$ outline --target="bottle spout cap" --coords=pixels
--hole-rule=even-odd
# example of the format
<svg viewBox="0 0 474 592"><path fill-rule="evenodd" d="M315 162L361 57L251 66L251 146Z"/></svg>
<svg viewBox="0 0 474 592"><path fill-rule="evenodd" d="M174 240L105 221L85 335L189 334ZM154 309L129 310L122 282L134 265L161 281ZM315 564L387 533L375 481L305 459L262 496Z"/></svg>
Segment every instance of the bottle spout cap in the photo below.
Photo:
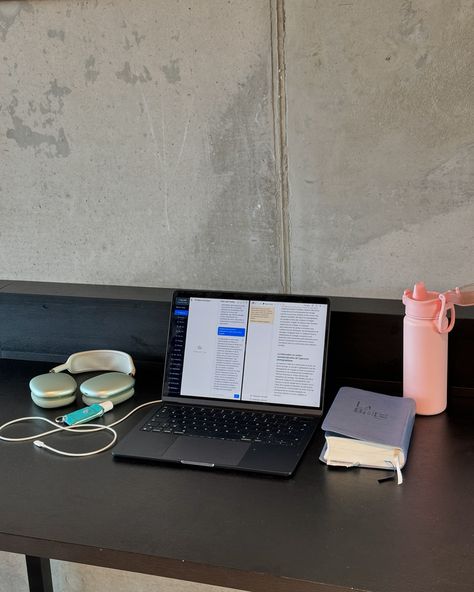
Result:
<svg viewBox="0 0 474 592"><path fill-rule="evenodd" d="M406 308L406 314L411 317L421 319L433 319L437 318L441 307L441 303L439 299L439 293L435 291L430 291L426 289L424 282L420 281L420 282L415 283L413 290L405 289L402 300Z"/></svg>
<svg viewBox="0 0 474 592"><path fill-rule="evenodd" d="M408 289L404 291L402 300L405 305L405 311L407 316L419 319L436 319L437 323L437 328L440 333L448 333L453 327L455 319L455 314L454 305L465 306L474 306L474 284L465 285L443 293L426 290L424 282L416 282L412 291Z"/></svg>
<svg viewBox="0 0 474 592"><path fill-rule="evenodd" d="M423 301L429 299L428 293L425 286L424 282L417 282L414 286L414 287L412 295L413 300L418 301Z"/></svg>

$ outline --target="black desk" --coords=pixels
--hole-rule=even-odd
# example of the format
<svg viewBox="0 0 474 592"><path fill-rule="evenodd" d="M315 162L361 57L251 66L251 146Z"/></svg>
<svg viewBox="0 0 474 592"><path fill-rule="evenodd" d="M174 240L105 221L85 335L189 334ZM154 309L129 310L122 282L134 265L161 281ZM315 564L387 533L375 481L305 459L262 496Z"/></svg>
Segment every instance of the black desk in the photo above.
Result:
<svg viewBox="0 0 474 592"><path fill-rule="evenodd" d="M0 443L0 473L3 477L0 492L0 549L29 556L30 573L49 564L36 558L60 559L254 591L295 592L357 590L384 592L416 591L471 592L474 588L474 496L472 412L417 419L402 487L392 482L377 484L380 471L362 470L343 471L329 470L317 461L322 444L322 433L315 438L294 478L285 480L248 475L115 462L109 453L87 459L58 458L29 444ZM0 422L21 416L43 414L53 418L58 412L39 410L29 401L28 378L47 370L52 364L0 360ZM137 374L138 397L113 411L119 417L139 402L155 398L159 392L159 375L145 372ZM91 449L105 440L106 436L83 437L82 448ZM118 427L121 435L137 420L137 415ZM50 438L56 444L61 436Z"/></svg>

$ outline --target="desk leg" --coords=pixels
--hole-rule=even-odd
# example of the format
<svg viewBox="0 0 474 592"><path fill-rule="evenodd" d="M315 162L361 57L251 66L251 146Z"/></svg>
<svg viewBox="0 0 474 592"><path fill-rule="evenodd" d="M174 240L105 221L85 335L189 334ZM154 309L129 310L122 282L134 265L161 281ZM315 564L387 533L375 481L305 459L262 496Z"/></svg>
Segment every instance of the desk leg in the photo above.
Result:
<svg viewBox="0 0 474 592"><path fill-rule="evenodd" d="M53 587L52 583L50 561L46 558L42 558L25 555L29 585L30 592L53 592Z"/></svg>

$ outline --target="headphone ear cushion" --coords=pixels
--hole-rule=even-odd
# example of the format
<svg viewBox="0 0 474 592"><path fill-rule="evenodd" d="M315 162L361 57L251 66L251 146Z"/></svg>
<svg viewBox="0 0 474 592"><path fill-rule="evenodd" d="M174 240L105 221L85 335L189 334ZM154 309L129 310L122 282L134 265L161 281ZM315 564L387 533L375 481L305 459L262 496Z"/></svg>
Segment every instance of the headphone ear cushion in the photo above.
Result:
<svg viewBox="0 0 474 592"><path fill-rule="evenodd" d="M131 398L134 394L134 389L132 388L125 392L118 395L110 396L106 398L104 397L90 397L83 394L82 397L83 402L87 405L93 405L91 404L101 403L105 401L111 401L115 406Z"/></svg>
<svg viewBox="0 0 474 592"><path fill-rule="evenodd" d="M115 405L123 402L133 396L134 390L135 379L130 375L118 372L109 372L92 378L82 383L80 387L83 402L88 405L99 403L109 400Z"/></svg>
<svg viewBox="0 0 474 592"><path fill-rule="evenodd" d="M73 377L67 374L59 374L49 373L37 376L31 379L29 384L31 391L31 398L35 404L43 408L55 408L69 405L75 401L76 395L77 384Z"/></svg>

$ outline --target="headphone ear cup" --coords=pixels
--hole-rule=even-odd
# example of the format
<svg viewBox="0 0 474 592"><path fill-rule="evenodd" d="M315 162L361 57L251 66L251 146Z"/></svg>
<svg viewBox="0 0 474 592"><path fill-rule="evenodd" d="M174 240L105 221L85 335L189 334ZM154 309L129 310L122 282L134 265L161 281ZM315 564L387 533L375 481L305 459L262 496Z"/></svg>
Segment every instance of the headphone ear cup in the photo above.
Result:
<svg viewBox="0 0 474 592"><path fill-rule="evenodd" d="M82 400L84 404L89 405L101 403L105 401L111 401L115 406L131 398L134 394L134 390L133 388L119 395L112 396L106 397L108 398L102 397L90 397L83 394L82 396Z"/></svg>
<svg viewBox="0 0 474 592"><path fill-rule="evenodd" d="M130 375L118 372L109 372L92 378L83 382L80 386L80 390L82 394L82 399L85 404L89 405L106 401L110 401L115 405L123 402L133 396L134 390L135 379Z"/></svg>
<svg viewBox="0 0 474 592"><path fill-rule="evenodd" d="M49 373L37 376L30 380L31 398L35 404L43 408L55 408L69 405L75 401L76 395L77 384L73 377L67 374L59 374Z"/></svg>

